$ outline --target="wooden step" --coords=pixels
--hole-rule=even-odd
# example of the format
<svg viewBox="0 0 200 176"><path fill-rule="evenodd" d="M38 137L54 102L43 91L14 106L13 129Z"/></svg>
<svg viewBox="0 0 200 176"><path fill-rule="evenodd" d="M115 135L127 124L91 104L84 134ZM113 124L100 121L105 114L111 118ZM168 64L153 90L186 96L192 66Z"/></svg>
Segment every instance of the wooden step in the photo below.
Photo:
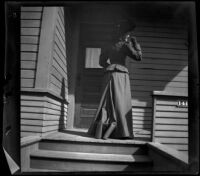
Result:
<svg viewBox="0 0 200 176"><path fill-rule="evenodd" d="M148 153L148 149L146 145L147 144L135 144L127 143L129 144L123 143L119 144L113 143L102 143L98 142L98 143L83 141L65 141L47 140L43 140L39 142L39 149L45 150L56 151L78 152L91 153L111 154L126 154L143 155Z"/></svg>
<svg viewBox="0 0 200 176"><path fill-rule="evenodd" d="M53 134L43 137L41 141L39 143L39 149L45 150L58 151L77 152L92 153L113 154L137 154L135 155L147 154L148 150L146 143L147 142L132 140L124 140L110 139L106 140L100 139L96 139L87 135L86 133L80 132L77 134L76 132L72 132L68 131L67 133L61 132L57 132Z"/></svg>
<svg viewBox="0 0 200 176"><path fill-rule="evenodd" d="M110 171L135 170L144 170L146 166L146 168L151 169L152 161L148 156L144 155L131 155L109 154L90 153L74 152L67 152L55 151L43 150L39 150L31 154L31 168L44 169L62 170L65 171Z"/></svg>
<svg viewBox="0 0 200 176"><path fill-rule="evenodd" d="M79 131L73 130L62 130L64 131L55 132L48 135L42 137L42 139L46 140L63 141L79 141L83 142L100 143L104 143L121 144L147 144L147 142L133 139L126 140L118 139L111 139L105 140L101 139L97 139L93 137L88 135L86 130Z"/></svg>
<svg viewBox="0 0 200 176"><path fill-rule="evenodd" d="M72 160L78 160L95 161L99 161L118 162L126 162L130 163L135 162L151 162L151 158L150 160L149 157L144 155L133 155L107 154L91 153L73 152L66 152L54 151L41 150L37 151L32 154L31 153L31 157L39 157L48 158Z"/></svg>
<svg viewBox="0 0 200 176"><path fill-rule="evenodd" d="M61 172L59 170L45 169L29 168L26 172L26 170L23 171L24 174L31 172L37 173L41 173L42 171L42 173L51 172Z"/></svg>

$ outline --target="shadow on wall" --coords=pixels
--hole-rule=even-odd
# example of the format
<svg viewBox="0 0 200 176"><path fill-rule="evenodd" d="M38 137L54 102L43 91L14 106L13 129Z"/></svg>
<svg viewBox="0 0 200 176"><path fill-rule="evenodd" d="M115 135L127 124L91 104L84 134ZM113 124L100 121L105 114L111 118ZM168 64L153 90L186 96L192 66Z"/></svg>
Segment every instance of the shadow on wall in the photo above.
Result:
<svg viewBox="0 0 200 176"><path fill-rule="evenodd" d="M132 95L132 99L137 101L140 102L146 102L147 106L151 106L151 101L152 97L151 96L153 91L161 91L174 92L183 93L187 95L188 87L188 71L187 73L188 66L187 61L183 61L180 65L176 65L176 61L174 60L169 60L167 61L171 64L167 65L162 65L158 63L156 63L157 58L152 59L154 58L149 59L144 57L142 62L140 63L136 63L134 67L129 67L130 75L131 89ZM154 60L154 66L152 67L153 64L147 64L145 63L152 60ZM175 67L174 71L173 68L167 68L169 67ZM159 68L161 67L165 68L166 69ZM153 68L153 67L157 67L158 68Z"/></svg>
<svg viewBox="0 0 200 176"><path fill-rule="evenodd" d="M65 102L64 104L65 98L65 92L66 94L65 89L65 81L63 77L62 80L61 91L60 95L63 99L61 102L61 108L59 122L59 130L61 130L65 128L66 121L65 123L66 120L65 117L66 117L65 112Z"/></svg>
<svg viewBox="0 0 200 176"><path fill-rule="evenodd" d="M146 66L142 66L142 62L141 65L140 71L141 75L137 75L133 73L134 74L130 75L132 91L132 96L133 116L133 121L134 125L133 129L135 137L142 138L146 140L150 140L152 133L151 135L152 129L152 123L153 109L152 105L153 101L152 94L153 91L165 91L181 93L181 92L187 94L188 87L187 78L187 71L182 71L188 66L186 65L177 66L178 69L176 70L171 71L167 70L159 70L159 65L157 70ZM144 72L148 73L143 77L142 75L143 71ZM144 58L144 62L149 59L148 58ZM157 71L157 75L153 75L152 73L156 73ZM173 64L173 59L171 62L172 66ZM171 74L166 75L168 74L167 73L171 72ZM140 79L144 77L144 80ZM142 112L137 112L140 110ZM150 80L150 79L154 79L155 80Z"/></svg>

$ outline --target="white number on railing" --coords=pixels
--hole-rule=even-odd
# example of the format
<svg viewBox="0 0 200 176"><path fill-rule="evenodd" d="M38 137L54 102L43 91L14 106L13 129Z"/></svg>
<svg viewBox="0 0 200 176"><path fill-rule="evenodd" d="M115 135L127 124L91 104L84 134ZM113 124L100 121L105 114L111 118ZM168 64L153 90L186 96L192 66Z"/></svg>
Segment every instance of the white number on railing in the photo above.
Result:
<svg viewBox="0 0 200 176"><path fill-rule="evenodd" d="M188 107L188 101L186 100L178 100L177 107Z"/></svg>

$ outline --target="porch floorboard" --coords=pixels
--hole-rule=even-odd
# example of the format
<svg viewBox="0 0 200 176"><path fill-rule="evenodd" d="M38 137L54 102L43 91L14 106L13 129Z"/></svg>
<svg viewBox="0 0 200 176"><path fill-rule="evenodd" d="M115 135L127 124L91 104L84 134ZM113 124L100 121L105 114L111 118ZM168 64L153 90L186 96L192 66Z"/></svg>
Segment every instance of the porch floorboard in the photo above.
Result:
<svg viewBox="0 0 200 176"><path fill-rule="evenodd" d="M42 137L42 139L48 140L63 141L75 141L84 142L101 143L106 143L123 144L144 144L148 143L147 141L143 141L132 139L110 139L110 138L106 140L102 139L97 139L92 137L88 135L86 130L72 129L68 130L64 130L57 132L52 133Z"/></svg>

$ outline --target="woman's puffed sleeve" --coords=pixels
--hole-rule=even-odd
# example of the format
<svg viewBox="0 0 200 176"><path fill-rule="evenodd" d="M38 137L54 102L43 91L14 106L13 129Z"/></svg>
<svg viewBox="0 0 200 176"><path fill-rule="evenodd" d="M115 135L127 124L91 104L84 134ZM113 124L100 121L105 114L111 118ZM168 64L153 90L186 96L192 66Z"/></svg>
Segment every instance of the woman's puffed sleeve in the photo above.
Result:
<svg viewBox="0 0 200 176"><path fill-rule="evenodd" d="M102 49L102 51L100 55L99 64L103 67L105 68L109 65L107 61L108 59L108 49Z"/></svg>

